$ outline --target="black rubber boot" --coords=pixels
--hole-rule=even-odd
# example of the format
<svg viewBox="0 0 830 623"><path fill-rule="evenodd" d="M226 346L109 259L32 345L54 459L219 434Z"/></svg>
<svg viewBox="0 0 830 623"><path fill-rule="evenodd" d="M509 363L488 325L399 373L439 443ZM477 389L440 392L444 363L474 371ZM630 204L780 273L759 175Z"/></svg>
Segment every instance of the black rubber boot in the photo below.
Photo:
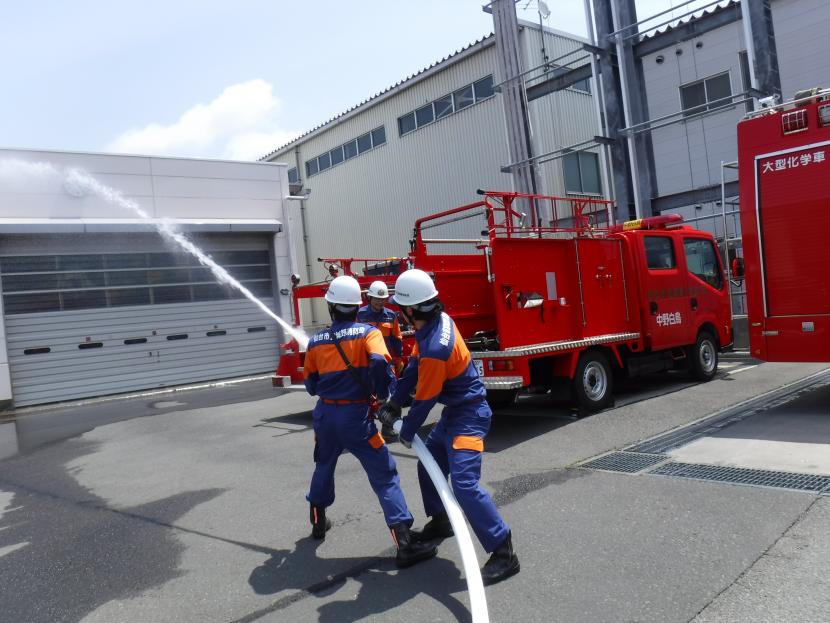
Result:
<svg viewBox="0 0 830 623"><path fill-rule="evenodd" d="M310 504L310 521L312 525L312 536L314 539L321 540L325 539L326 532L332 527L331 521L326 518L325 508Z"/></svg>
<svg viewBox="0 0 830 623"><path fill-rule="evenodd" d="M392 426L384 423L381 429L381 434L385 441L385 442L390 443L397 441L397 435L394 430Z"/></svg>
<svg viewBox="0 0 830 623"><path fill-rule="evenodd" d="M520 571L520 564L518 558L514 552L512 544L511 533L509 532L504 541L495 549L487 562L482 569L482 579L484 585L491 585L508 578Z"/></svg>
<svg viewBox="0 0 830 623"><path fill-rule="evenodd" d="M447 514L445 511L431 517L422 530L418 531L411 531L413 538L417 541L424 542L448 538L454 536L454 532Z"/></svg>
<svg viewBox="0 0 830 623"><path fill-rule="evenodd" d="M398 568L405 568L433 557L437 554L437 549L434 543L428 542L418 542L413 539L408 525L404 523L400 523L390 527L391 534L397 548L397 552L395 561Z"/></svg>

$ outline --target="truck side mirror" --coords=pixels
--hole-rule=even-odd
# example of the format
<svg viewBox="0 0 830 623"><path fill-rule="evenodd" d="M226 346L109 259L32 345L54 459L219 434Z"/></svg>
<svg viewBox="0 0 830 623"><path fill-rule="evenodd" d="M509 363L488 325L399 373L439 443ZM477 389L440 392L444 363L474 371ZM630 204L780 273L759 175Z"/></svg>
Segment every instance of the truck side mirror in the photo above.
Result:
<svg viewBox="0 0 830 623"><path fill-rule="evenodd" d="M744 262L744 258L740 257L735 257L732 262L732 268L731 270L733 278L737 278L739 279L744 277L745 271Z"/></svg>

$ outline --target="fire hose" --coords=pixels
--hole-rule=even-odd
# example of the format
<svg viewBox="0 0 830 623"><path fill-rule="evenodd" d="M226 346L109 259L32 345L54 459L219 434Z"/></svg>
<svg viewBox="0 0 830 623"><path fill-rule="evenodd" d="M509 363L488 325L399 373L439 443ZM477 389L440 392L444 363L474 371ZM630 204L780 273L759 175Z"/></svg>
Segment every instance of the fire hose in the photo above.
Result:
<svg viewBox="0 0 830 623"><path fill-rule="evenodd" d="M429 451L417 433L412 440L412 447L426 470L436 489L447 513L459 546L470 598L470 606L473 623L488 623L489 619L484 588L474 547L469 530L459 505L446 479ZM399 436L403 421L399 419L393 423L393 428Z"/></svg>

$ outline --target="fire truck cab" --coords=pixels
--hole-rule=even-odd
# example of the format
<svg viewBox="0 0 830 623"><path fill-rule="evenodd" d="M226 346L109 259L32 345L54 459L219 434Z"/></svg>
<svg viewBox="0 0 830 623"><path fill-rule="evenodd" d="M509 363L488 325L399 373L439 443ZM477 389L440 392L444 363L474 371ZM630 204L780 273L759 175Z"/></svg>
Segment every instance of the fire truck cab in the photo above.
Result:
<svg viewBox="0 0 830 623"><path fill-rule="evenodd" d="M830 253L827 237L830 226L830 90L815 89L797 95L794 101L753 112L738 125L740 208L746 283L751 355L767 361L790 362L830 362L830 278L828 272Z"/></svg>

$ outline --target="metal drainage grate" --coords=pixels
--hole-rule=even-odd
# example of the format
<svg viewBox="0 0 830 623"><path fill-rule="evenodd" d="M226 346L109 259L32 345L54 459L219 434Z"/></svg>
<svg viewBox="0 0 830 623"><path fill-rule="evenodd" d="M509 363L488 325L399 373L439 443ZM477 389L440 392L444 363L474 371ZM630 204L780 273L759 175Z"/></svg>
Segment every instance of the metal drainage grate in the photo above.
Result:
<svg viewBox="0 0 830 623"><path fill-rule="evenodd" d="M613 452L596 459L580 464L580 467L599 470L628 473L635 473L664 461L667 457L663 455L654 455L638 453L622 452Z"/></svg>
<svg viewBox="0 0 830 623"><path fill-rule="evenodd" d="M649 472L649 474L664 475L685 478L728 483L770 487L817 492L827 491L830 486L830 476L744 468L669 462Z"/></svg>

